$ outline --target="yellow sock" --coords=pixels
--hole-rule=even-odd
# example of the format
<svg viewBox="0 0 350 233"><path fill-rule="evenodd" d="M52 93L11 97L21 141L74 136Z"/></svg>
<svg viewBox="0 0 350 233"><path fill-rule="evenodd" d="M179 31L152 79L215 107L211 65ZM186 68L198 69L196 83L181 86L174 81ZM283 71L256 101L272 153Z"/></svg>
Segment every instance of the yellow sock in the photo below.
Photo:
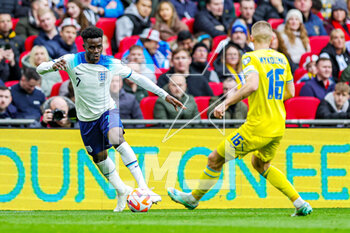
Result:
<svg viewBox="0 0 350 233"><path fill-rule="evenodd" d="M196 189L192 191L192 195L198 200L200 200L210 189L216 183L220 176L221 172L222 171L216 171L212 169L207 166L203 172L200 177L199 183Z"/></svg>
<svg viewBox="0 0 350 233"><path fill-rule="evenodd" d="M293 186L287 179L286 177L280 170L273 166L271 166L265 171L264 171L262 175L275 187L279 190L285 195L293 202L298 198L299 198L299 194L298 193Z"/></svg>

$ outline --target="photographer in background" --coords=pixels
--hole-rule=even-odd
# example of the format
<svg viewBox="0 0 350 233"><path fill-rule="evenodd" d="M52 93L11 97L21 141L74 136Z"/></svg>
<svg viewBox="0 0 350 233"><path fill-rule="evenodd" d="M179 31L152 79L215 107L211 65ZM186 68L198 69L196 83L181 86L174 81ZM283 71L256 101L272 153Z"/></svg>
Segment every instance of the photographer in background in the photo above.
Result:
<svg viewBox="0 0 350 233"><path fill-rule="evenodd" d="M75 113L75 106L73 102L69 99L65 97L59 96L55 96L45 101L43 105L42 104L43 116L41 122L41 126L45 128L79 128L78 122L73 122L70 118L76 118Z"/></svg>

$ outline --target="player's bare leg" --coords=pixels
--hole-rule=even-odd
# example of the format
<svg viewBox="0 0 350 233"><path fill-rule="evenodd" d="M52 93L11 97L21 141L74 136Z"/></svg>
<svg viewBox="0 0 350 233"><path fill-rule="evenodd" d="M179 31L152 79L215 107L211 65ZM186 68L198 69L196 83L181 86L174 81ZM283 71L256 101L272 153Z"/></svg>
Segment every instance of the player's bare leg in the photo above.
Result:
<svg viewBox="0 0 350 233"><path fill-rule="evenodd" d="M275 187L279 190L292 201L296 209L295 213L291 216L305 216L311 213L312 209L310 205L302 199L291 183L287 179L283 173L275 167L270 164L270 162L265 162L256 156L252 154L252 160L251 162L254 168L263 176Z"/></svg>
<svg viewBox="0 0 350 233"><path fill-rule="evenodd" d="M153 203L156 203L162 200L160 196L149 189L146 183L141 170L138 164L138 162L136 156L134 152L130 146L125 140L123 136L123 129L119 127L114 127L109 130L108 135L109 140L110 144L112 144L120 154L123 162L126 167L128 168L135 179L137 183L139 188L146 190L147 190L151 197Z"/></svg>
<svg viewBox="0 0 350 233"><path fill-rule="evenodd" d="M217 150L214 150L208 157L208 161L207 166L200 177L199 183L197 188L190 193L185 193L175 189L176 188L168 188L168 194L172 200L178 203L182 204L189 209L193 209L197 207L200 199L212 188L218 180L222 170L222 168L225 162L225 158L218 154Z"/></svg>
<svg viewBox="0 0 350 233"><path fill-rule="evenodd" d="M107 150L105 150L93 156L93 159L100 171L113 186L116 190L118 195L118 201L117 206L114 211L118 211L117 212L121 211L125 208L127 195L131 192L132 189L128 186L126 186L120 178L116 170L116 168L114 162L109 158L107 154Z"/></svg>

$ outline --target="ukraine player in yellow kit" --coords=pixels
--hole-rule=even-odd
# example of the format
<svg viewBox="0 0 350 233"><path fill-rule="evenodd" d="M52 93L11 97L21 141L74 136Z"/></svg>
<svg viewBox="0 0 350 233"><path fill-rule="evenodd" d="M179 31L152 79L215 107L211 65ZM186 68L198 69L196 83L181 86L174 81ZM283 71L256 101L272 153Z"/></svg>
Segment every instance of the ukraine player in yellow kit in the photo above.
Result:
<svg viewBox="0 0 350 233"><path fill-rule="evenodd" d="M255 51L247 53L242 57L243 71L246 78L246 83L237 92L230 96L221 104L214 109L214 117L221 118L229 106L235 104L241 100L248 97L249 105L249 110L246 122L240 128L236 130L220 143L216 150L211 153L208 158L208 163L201 176L199 182L198 187L190 193L185 193L173 188L168 189L169 196L176 202L182 204L189 209L193 209L197 207L199 201L219 179L223 165L225 162L235 158L240 158L253 151L252 160L253 167L275 187L291 200L296 208L296 210L293 216L304 216L310 214L312 211L311 205L303 200L295 189L282 172L270 164L275 155L285 130L285 120L286 114L283 101L294 96L295 89L294 88L293 79L288 61L284 55L276 51L269 48L273 36L271 25L265 21L259 21L253 25L251 39L254 44Z"/></svg>

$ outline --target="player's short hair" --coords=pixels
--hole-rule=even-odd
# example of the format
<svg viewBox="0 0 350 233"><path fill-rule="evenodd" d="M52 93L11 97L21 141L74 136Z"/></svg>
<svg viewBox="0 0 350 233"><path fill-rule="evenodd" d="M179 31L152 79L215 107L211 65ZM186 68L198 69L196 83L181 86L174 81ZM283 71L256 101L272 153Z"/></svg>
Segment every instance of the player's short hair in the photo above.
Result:
<svg viewBox="0 0 350 233"><path fill-rule="evenodd" d="M184 52L186 53L188 57L191 57L191 55L189 51L181 47L178 48L173 51L172 52L172 58L170 59L173 59L175 55L183 51Z"/></svg>
<svg viewBox="0 0 350 233"><path fill-rule="evenodd" d="M242 2L254 2L255 4L255 1L253 0L240 0L239 2L241 6Z"/></svg>
<svg viewBox="0 0 350 233"><path fill-rule="evenodd" d="M330 58L326 57L320 57L316 62L316 67L320 62L324 61L328 61L331 62Z"/></svg>
<svg viewBox="0 0 350 233"><path fill-rule="evenodd" d="M349 85L344 82L340 82L336 84L335 87L335 92L339 92L344 93L344 92L348 94L350 93L350 89Z"/></svg>
<svg viewBox="0 0 350 233"><path fill-rule="evenodd" d="M134 45L130 47L129 50L130 54L133 50L143 50L143 47L138 45Z"/></svg>
<svg viewBox="0 0 350 233"><path fill-rule="evenodd" d="M0 91L10 90L9 91L11 90L6 86L0 86Z"/></svg>
<svg viewBox="0 0 350 233"><path fill-rule="evenodd" d="M81 32L81 38L82 36L84 43L88 39L103 38L103 30L94 26L90 26L86 28Z"/></svg>
<svg viewBox="0 0 350 233"><path fill-rule="evenodd" d="M255 23L252 27L251 32L252 30L252 35L254 39L257 43L268 43L271 41L273 34L272 28L270 24L267 22L262 20Z"/></svg>
<svg viewBox="0 0 350 233"><path fill-rule="evenodd" d="M41 79L40 75L38 74L34 68L24 68L23 73L23 75L27 81L29 81L33 79L33 80L38 81Z"/></svg>

